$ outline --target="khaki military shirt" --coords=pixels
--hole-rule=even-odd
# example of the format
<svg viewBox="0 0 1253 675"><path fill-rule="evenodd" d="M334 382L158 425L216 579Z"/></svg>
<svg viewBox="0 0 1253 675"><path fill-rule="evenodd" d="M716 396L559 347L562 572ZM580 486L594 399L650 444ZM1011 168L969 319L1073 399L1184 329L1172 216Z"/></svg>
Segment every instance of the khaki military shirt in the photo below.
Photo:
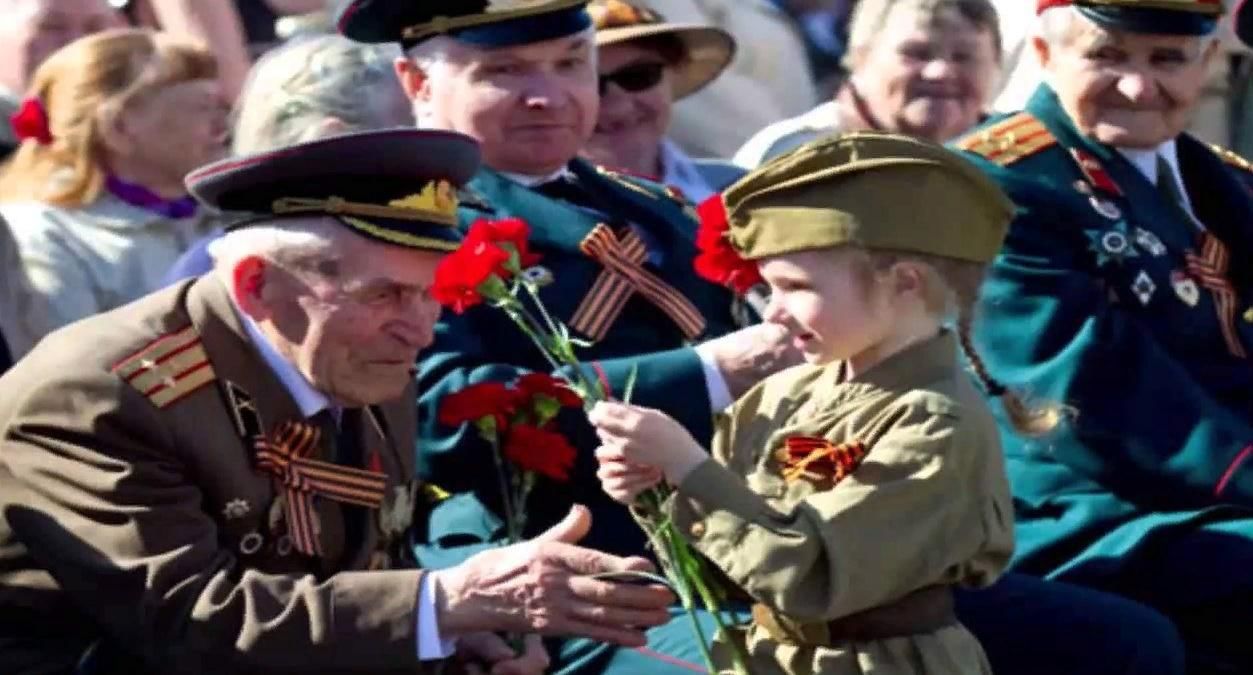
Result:
<svg viewBox="0 0 1253 675"><path fill-rule="evenodd" d="M767 379L738 402L721 421L713 445L714 458L698 467L682 484L672 506L674 521L691 534L694 545L755 599L794 621L822 623L891 603L923 588L948 585L987 586L1005 569L1013 550L1012 507L995 424L981 397L957 363L956 339L947 333L895 355L849 382L840 365L796 367ZM759 625L748 630L747 641L755 674L914 673L968 675L990 671L977 640L957 623L925 634L819 647L778 643ZM832 486L805 479L785 481L776 453L792 437L822 438L837 444L861 443L868 453L850 474Z"/></svg>
<svg viewBox="0 0 1253 675"><path fill-rule="evenodd" d="M0 382L0 673L68 672L91 645L132 665L105 671L145 673L418 672L415 611L421 575L398 558L412 503L413 392L363 412L359 444L365 465L386 476L382 511L315 500L322 556L306 556L293 549L279 495L290 495L273 475L260 470L238 421L252 418L269 437L282 422L301 419L296 404L250 342L220 281L211 276L178 285L51 334ZM330 462L335 449L326 434L313 457Z"/></svg>

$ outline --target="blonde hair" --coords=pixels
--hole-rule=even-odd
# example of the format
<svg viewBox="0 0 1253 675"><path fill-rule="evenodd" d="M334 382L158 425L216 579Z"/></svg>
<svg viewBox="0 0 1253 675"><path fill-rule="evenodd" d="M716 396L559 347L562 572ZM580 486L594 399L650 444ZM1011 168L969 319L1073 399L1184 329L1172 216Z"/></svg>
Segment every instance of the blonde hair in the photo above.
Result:
<svg viewBox="0 0 1253 675"><path fill-rule="evenodd" d="M195 43L144 29L115 29L84 37L58 50L35 71L27 96L39 99L46 111L53 142L44 146L34 139L25 140L0 174L0 201L36 201L75 209L95 201L102 190L106 173L103 154L104 131L132 101L157 89L177 83L217 77L217 62L211 52Z"/></svg>
<svg viewBox="0 0 1253 675"><path fill-rule="evenodd" d="M882 38L882 33L893 12L911 10L917 13L925 24L934 22L940 14L952 9L978 29L990 31L997 60L1001 59L1003 51L1003 40L997 11L990 0L858 0L850 19L849 42L843 64L850 72L854 66L854 61L869 45Z"/></svg>
<svg viewBox="0 0 1253 675"><path fill-rule="evenodd" d="M393 70L392 61L402 54L395 45L370 45L357 43L338 35L320 35L296 40L267 53L253 68L237 103L233 143L234 154L250 154L306 141L317 135L319 126L331 121L339 123L339 133L397 126L413 126L413 121L406 97Z"/></svg>
<svg viewBox="0 0 1253 675"><path fill-rule="evenodd" d="M1046 402L1028 402L1017 392L1007 387L992 376L973 342L972 333L975 311L987 266L982 263L920 253L860 249L866 253L854 264L864 288L870 289L876 274L899 262L918 263L924 271L923 300L927 310L939 316L953 319L959 343L973 374L987 394L998 399L1004 408L1015 431L1032 437L1051 433L1069 413L1064 406Z"/></svg>

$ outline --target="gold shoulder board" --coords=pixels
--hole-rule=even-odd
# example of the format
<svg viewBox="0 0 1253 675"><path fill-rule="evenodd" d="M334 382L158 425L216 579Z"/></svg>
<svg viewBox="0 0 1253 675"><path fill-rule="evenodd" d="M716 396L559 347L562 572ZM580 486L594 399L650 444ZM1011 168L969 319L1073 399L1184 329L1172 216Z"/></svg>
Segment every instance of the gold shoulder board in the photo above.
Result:
<svg viewBox="0 0 1253 675"><path fill-rule="evenodd" d="M165 408L204 386L215 381L216 377L198 334L191 325L181 330L158 337L136 352L115 364L111 370L146 397L158 408Z"/></svg>
<svg viewBox="0 0 1253 675"><path fill-rule="evenodd" d="M1253 173L1253 163L1236 153L1220 146L1210 144L1211 150L1217 154L1221 160L1230 165L1247 172Z"/></svg>
<svg viewBox="0 0 1253 675"><path fill-rule="evenodd" d="M1001 166L1007 166L1056 144L1057 140L1039 120L1029 113L1020 112L988 127L973 132L955 141L955 148L975 153Z"/></svg>

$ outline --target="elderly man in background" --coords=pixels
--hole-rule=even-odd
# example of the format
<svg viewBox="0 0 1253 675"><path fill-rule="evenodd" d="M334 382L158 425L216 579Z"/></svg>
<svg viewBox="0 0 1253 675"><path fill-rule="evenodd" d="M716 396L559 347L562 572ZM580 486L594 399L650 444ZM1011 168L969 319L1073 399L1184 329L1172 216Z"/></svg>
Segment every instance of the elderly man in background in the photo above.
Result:
<svg viewBox="0 0 1253 675"><path fill-rule="evenodd" d="M189 189L204 203L242 218L214 246L215 272L57 331L0 380L0 669L13 674L77 671L81 673L336 672L423 673L422 662L459 654L494 663L498 673L542 673L548 659L534 637L520 656L488 631L573 633L624 644L642 645L641 629L665 620L668 591L591 579L588 574L648 568L646 561L619 558L571 546L589 526L581 508L537 541L488 551L448 569L426 573L414 567L407 536L414 505L424 491L413 478L413 358L430 340L439 308L429 295L436 265L458 242L454 201L439 197L460 185L477 170L478 150L469 137L441 132L394 130L342 136L209 165L188 176Z"/></svg>
<svg viewBox="0 0 1253 675"><path fill-rule="evenodd" d="M825 134L862 130L886 130L944 143L980 122L1000 73L1001 37L996 12L989 0L861 0L852 13L849 49L844 58L850 74L834 98L797 117L779 121L757 132L734 156L735 163L749 169Z"/></svg>
<svg viewBox="0 0 1253 675"><path fill-rule="evenodd" d="M593 0L588 8L595 24L600 97L597 124L582 153L597 164L639 176L649 177L676 189L697 204L742 175L743 171L725 161L691 158L668 137L673 104L716 80L731 61L736 43L727 32L710 26L672 23L637 0Z"/></svg>
<svg viewBox="0 0 1253 675"><path fill-rule="evenodd" d="M1016 201L1019 212L986 284L976 339L993 376L1038 398L1041 413L1060 416L1059 429L1041 440L1003 434L1019 522L1015 569L1121 593L1159 609L1177 623L1187 644L1191 673L1253 672L1248 604L1253 595L1253 374L1253 277L1246 262L1253 257L1253 193L1244 185L1251 169L1248 161L1220 148L1207 146L1185 132L1219 47L1214 33L1223 8L1219 0L1037 0L1042 29L1031 43L1047 79L1022 112L993 120L958 142Z"/></svg>
<svg viewBox="0 0 1253 675"><path fill-rule="evenodd" d="M104 0L0 0L0 75L0 159L8 155L16 148L18 141L7 121L17 110L35 70L48 56L61 47L81 37L107 29L124 26L126 20Z"/></svg>
<svg viewBox="0 0 1253 675"><path fill-rule="evenodd" d="M355 42L336 34L312 34L284 44L266 53L255 64L236 103L231 138L231 152L235 155L248 155L331 135L412 125L413 119L408 100L394 73L393 62L400 51L393 45L368 45ZM165 284L204 274L213 267L207 248L221 233L215 232L203 238L181 255L165 274Z"/></svg>

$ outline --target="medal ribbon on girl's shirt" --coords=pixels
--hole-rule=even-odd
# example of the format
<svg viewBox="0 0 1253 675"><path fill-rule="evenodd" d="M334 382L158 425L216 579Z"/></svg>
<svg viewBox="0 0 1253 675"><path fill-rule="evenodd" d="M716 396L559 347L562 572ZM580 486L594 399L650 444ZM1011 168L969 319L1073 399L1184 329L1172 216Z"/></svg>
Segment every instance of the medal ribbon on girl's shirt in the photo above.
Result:
<svg viewBox="0 0 1253 675"><path fill-rule="evenodd" d="M833 487L855 470L869 453L864 444L858 441L836 445L828 440L814 437L796 436L787 439L785 447L776 452L776 457L783 466L782 476L789 483L802 479L817 482L825 483L828 488Z"/></svg>

